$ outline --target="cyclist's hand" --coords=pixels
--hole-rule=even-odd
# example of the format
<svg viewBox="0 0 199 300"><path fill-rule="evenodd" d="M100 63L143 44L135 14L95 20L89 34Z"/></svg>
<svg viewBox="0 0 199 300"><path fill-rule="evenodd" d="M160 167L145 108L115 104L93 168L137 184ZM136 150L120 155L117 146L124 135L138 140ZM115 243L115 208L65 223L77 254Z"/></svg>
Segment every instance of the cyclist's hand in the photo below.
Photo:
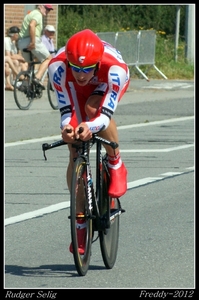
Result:
<svg viewBox="0 0 199 300"><path fill-rule="evenodd" d="M81 139L82 141L86 141L90 139L91 139L92 135L92 133L89 128L87 124L83 122L79 124L75 129L75 135L76 139ZM81 132L79 132L79 128L81 127L82 128Z"/></svg>
<svg viewBox="0 0 199 300"><path fill-rule="evenodd" d="M65 141L63 142L70 143L74 142L75 138L75 135L74 128L70 125L69 124L65 126L64 127L61 132L63 140Z"/></svg>
<svg viewBox="0 0 199 300"><path fill-rule="evenodd" d="M30 42L30 43L27 48L29 50L35 49L35 43Z"/></svg>

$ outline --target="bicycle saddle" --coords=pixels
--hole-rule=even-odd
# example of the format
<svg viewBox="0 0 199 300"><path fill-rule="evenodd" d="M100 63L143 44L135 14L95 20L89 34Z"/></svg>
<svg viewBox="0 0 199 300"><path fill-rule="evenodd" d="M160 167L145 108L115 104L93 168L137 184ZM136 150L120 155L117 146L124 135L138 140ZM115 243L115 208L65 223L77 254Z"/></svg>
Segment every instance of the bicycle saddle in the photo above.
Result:
<svg viewBox="0 0 199 300"><path fill-rule="evenodd" d="M22 50L22 51L27 52L32 52L26 48L25 48L23 49Z"/></svg>

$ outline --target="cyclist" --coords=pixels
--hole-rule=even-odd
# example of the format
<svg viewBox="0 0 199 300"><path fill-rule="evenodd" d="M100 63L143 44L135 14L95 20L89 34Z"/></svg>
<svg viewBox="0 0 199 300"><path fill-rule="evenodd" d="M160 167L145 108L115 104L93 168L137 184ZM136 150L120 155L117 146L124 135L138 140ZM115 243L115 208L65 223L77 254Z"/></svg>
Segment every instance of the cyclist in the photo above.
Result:
<svg viewBox="0 0 199 300"><path fill-rule="evenodd" d="M61 48L55 57L50 61L48 69L51 83L54 87L61 116L61 132L63 140L68 143L70 154L69 163L66 174L66 178L69 190L71 185L71 177L73 168L74 160L76 156L75 150L70 143L74 143L75 139L88 140L92 137L92 133L98 133L103 138L114 141L118 143L118 134L116 124L112 116L116 109L118 103L126 91L128 87L130 79L128 66L123 60L120 52L107 42L103 41L93 32L89 29L85 29L71 36L65 46ZM110 175L110 180L109 195L112 197L120 197L126 193L127 189L127 171L120 155L119 147L114 150L109 146L104 145L108 156L108 164ZM80 219L77 225L78 247L80 255L84 253L85 223ZM83 201L79 200L77 210L81 213L83 210ZM83 127L83 132L78 134L79 127ZM71 243L69 249L71 253L73 251Z"/></svg>
<svg viewBox="0 0 199 300"><path fill-rule="evenodd" d="M41 40L41 36L43 28L43 17L48 15L49 12L53 9L52 5L48 4L41 5L37 5L36 9L33 10L28 14L25 17L22 24L22 27L19 33L18 46L24 58L28 63L30 59L29 53L23 51L24 48L27 48L41 63L39 66L37 73L33 81L38 85L39 85L44 91L45 87L41 81L41 79L52 57L46 47Z"/></svg>

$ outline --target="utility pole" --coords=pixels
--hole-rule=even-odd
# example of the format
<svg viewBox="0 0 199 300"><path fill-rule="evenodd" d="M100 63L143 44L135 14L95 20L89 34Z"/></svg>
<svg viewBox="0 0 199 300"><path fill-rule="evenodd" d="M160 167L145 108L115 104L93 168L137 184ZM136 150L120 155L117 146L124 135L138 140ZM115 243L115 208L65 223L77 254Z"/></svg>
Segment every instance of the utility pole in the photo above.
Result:
<svg viewBox="0 0 199 300"><path fill-rule="evenodd" d="M191 4L186 6L186 10L185 27L185 57L188 63L194 63L194 46L195 28L195 5L193 4Z"/></svg>
<svg viewBox="0 0 199 300"><path fill-rule="evenodd" d="M180 5L177 5L176 8L176 25L175 40L175 60L177 63L178 57L178 48L179 34L180 18Z"/></svg>

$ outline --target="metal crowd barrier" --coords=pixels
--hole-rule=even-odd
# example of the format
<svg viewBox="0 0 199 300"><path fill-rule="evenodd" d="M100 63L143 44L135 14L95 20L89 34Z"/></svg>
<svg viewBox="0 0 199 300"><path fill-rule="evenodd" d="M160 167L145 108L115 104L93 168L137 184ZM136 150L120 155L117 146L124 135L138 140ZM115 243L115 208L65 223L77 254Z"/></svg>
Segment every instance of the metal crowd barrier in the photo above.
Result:
<svg viewBox="0 0 199 300"><path fill-rule="evenodd" d="M156 38L156 34L155 30L142 30L138 31L134 31L118 32L100 32L96 34L103 40L111 44L119 50L122 54L124 61L129 65L127 66L132 66L136 68L141 75L148 81L150 80L145 73L138 67L144 65L149 65L154 67L156 71L157 71L166 79L168 78L159 70L155 64L155 52Z"/></svg>

